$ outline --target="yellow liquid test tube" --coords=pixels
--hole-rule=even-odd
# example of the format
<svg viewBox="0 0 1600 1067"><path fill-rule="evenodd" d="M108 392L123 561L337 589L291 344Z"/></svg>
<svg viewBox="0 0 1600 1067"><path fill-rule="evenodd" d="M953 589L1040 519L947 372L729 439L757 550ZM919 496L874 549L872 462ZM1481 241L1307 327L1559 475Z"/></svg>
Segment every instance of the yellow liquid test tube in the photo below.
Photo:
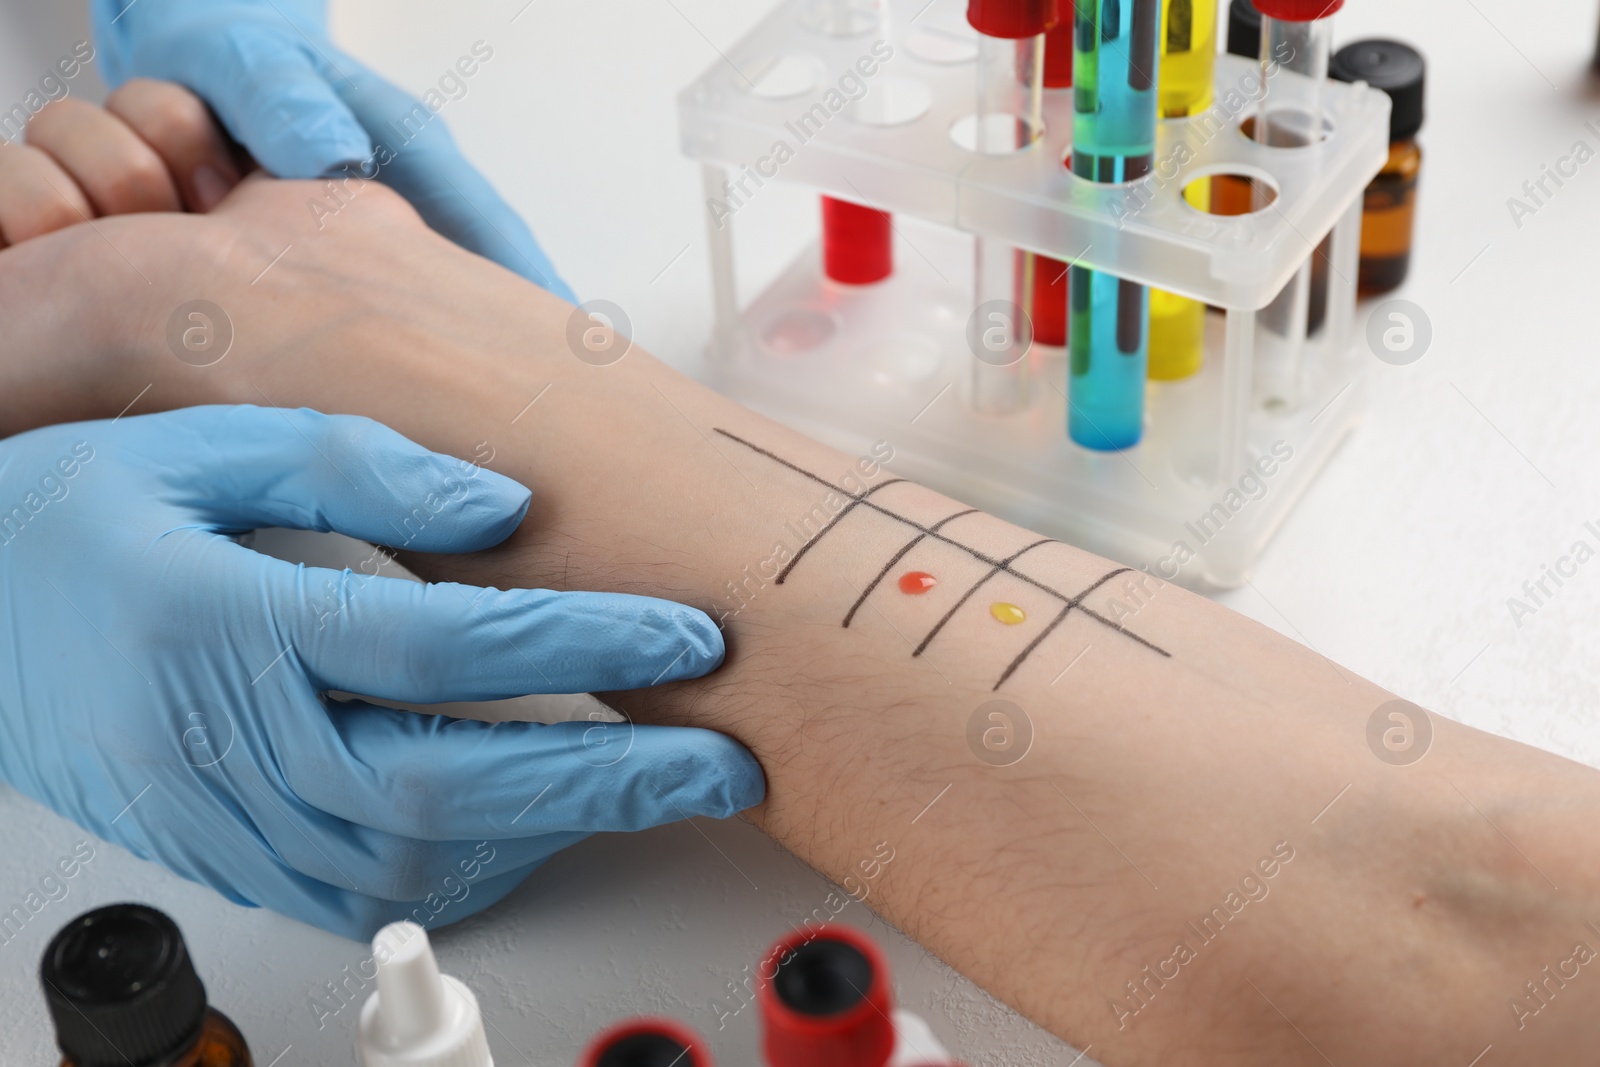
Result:
<svg viewBox="0 0 1600 1067"><path fill-rule="evenodd" d="M1204 111L1212 104L1218 9L1217 0L1164 0L1158 86L1160 118L1181 118ZM1202 364L1205 326L1205 304L1152 287L1149 299L1150 320L1147 377L1153 380L1179 380L1195 374ZM1185 199L1198 210L1210 211L1210 182L1193 182L1184 192Z"/></svg>

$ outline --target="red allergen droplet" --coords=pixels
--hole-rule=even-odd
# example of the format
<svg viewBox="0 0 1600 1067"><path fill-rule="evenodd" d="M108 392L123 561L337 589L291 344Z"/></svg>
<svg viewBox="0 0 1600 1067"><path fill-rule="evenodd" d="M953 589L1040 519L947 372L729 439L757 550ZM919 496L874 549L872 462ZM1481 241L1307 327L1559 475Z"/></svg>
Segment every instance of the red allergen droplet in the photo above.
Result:
<svg viewBox="0 0 1600 1067"><path fill-rule="evenodd" d="M900 589L904 594L915 595L925 593L937 584L937 579L929 573L920 571L912 571L906 573L899 578L898 583Z"/></svg>

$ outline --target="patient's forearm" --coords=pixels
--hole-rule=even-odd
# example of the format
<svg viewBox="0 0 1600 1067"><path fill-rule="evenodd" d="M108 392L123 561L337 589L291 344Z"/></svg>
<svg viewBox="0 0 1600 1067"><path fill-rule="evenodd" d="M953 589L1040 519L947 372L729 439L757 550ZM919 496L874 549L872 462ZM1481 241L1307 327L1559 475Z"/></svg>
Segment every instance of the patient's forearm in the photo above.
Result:
<svg viewBox="0 0 1600 1067"><path fill-rule="evenodd" d="M1484 1065L1576 1062L1581 1041L1593 1041L1600 973L1569 973L1577 941L1600 947L1594 816L1600 800L1593 771L1435 718L1432 751L1410 767L1383 763L1369 746L1368 719L1390 696L1305 649L1207 601L979 513L771 424L635 351L611 367L588 366L566 348L567 306L437 240L411 240L397 268L385 238L363 247L343 216L319 232L223 242L200 259L207 296L229 309L239 342L223 362L199 370L146 345L97 388L123 405L148 383L137 409L205 401L295 405L375 416L417 440L521 479L535 490L529 521L507 546L470 558L410 560L429 578L657 593L727 614L728 664L704 681L615 697L636 719L717 727L748 743L768 771L770 792L755 821L826 874L867 891L869 904L986 988L1112 1067L1140 1064L1468 1064L1492 1043ZM1013 730L1031 724L1032 746L1011 766L984 747L987 701L1009 700ZM174 302L156 300L126 313L125 336L160 338ZM125 266L93 245L83 264L118 285ZM68 395L13 409L24 420L79 402ZM934 578L926 592L900 590L908 571ZM896 857L872 879L870 866L883 842Z"/></svg>
<svg viewBox="0 0 1600 1067"><path fill-rule="evenodd" d="M610 589L672 596L726 616L729 663L706 681L616 697L636 718L721 728L750 745L768 772L771 792L755 821L825 873L867 889L871 905L988 989L1108 1064L1467 1063L1492 1043L1499 1063L1560 1061L1589 1020L1600 977L1583 974L1519 1031L1508 997L1539 1007L1522 984L1572 956L1574 941L1600 945L1591 817L1600 798L1592 771L1434 718L1433 752L1415 766L1389 766L1369 748L1368 718L1390 695L1292 642L1203 599L984 515L770 423L672 372L637 349L613 367L589 367L565 350L566 307L510 282L453 314L497 323L463 347L447 324L359 324L399 359L352 362L321 381L299 366L238 363L231 398L372 414L422 442L484 463L535 488L533 513L513 542L476 558L411 560L426 575L478 582ZM985 703L997 699L1032 744L1010 767L984 761ZM882 841L896 857L869 885L863 874ZM929 574L936 584L921 594L901 591L905 573Z"/></svg>

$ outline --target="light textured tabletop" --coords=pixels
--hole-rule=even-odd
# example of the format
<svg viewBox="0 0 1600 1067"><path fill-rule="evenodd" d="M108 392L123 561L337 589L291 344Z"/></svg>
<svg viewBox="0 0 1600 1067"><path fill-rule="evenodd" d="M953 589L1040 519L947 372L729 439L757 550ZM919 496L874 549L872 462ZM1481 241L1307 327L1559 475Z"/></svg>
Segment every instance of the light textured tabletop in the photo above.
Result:
<svg viewBox="0 0 1600 1067"><path fill-rule="evenodd" d="M1593 0L1351 0L1335 26L1339 41L1386 32L1421 45L1430 62L1417 259L1403 296L1423 308L1434 331L1430 350L1409 367L1372 362L1372 412L1277 535L1248 586L1219 598L1413 701L1454 718L1600 766L1595 685L1600 668L1600 562L1590 562L1519 627L1506 601L1579 539L1600 545L1584 523L1600 519L1600 358L1596 358L1600 162L1589 162L1519 225L1506 201L1581 142L1600 150L1600 93L1586 75L1598 18ZM678 153L674 94L771 7L748 0L334 0L336 36L354 53L419 93L481 39L495 54L443 114L467 150L528 219L579 295L622 305L644 347L684 366L696 359L710 329L710 298L698 170ZM747 825L704 822L593 840L559 857L498 907L435 936L443 967L477 989L500 1064L568 1065L590 1033L621 1014L662 1010L703 1030L723 1064L756 1063L755 1011L737 1011L726 986L775 938L824 902L829 884ZM53 930L81 911L118 899L152 902L184 928L213 1001L240 1024L263 1066L354 1064L354 1006L331 1010L368 992L352 974L368 950L268 913L239 907L97 840L92 861L16 933L0 935L0 1063L55 1063L34 970ZM853 903L840 918L869 925L889 951L901 999L970 1064L1073 1064L1076 1053L1015 1016ZM80 0L0 0L0 112L86 34ZM0 786L0 914L22 903L86 834ZM780 239L738 251L747 294L791 258L815 226L813 194L769 186L752 209ZM308 559L338 558L337 544L278 543ZM92 99L91 74L75 86Z"/></svg>

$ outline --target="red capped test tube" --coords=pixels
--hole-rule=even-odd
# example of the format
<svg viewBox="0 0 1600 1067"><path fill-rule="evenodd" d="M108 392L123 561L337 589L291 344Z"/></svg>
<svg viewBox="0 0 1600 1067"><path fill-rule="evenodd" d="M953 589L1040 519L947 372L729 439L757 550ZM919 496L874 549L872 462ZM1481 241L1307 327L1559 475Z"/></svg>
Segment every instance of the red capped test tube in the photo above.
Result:
<svg viewBox="0 0 1600 1067"><path fill-rule="evenodd" d="M1042 100L1045 35L1055 13L1055 0L968 0L967 21L978 34L976 110L972 118L972 149L980 154L1008 155L1033 143L1042 134ZM973 358L969 399L974 409L987 414L1007 414L1023 408L1029 400L1036 256L1004 243L977 237L974 243L974 327L968 330Z"/></svg>
<svg viewBox="0 0 1600 1067"><path fill-rule="evenodd" d="M766 958L774 963L772 978L761 982L757 995L764 1032L763 1049L768 1067L884 1067L895 1050L896 1035L893 1023L889 970L880 949L868 937L845 925L826 925L818 929L799 928L776 943Z"/></svg>
<svg viewBox="0 0 1600 1067"><path fill-rule="evenodd" d="M712 1058L704 1043L694 1031L675 1020L659 1017L638 1017L617 1023L595 1037L580 1055L577 1067L714 1067Z"/></svg>
<svg viewBox="0 0 1600 1067"><path fill-rule="evenodd" d="M1324 93L1331 53L1332 17L1343 5L1344 0L1253 0L1261 15L1260 52L1262 96L1254 123L1254 140L1275 147L1305 147L1317 145L1324 137ZM1313 253L1274 300L1257 313L1257 399L1270 405L1295 409L1301 401L1305 342L1311 309ZM1256 183L1252 210L1263 210L1271 201L1264 183Z"/></svg>

